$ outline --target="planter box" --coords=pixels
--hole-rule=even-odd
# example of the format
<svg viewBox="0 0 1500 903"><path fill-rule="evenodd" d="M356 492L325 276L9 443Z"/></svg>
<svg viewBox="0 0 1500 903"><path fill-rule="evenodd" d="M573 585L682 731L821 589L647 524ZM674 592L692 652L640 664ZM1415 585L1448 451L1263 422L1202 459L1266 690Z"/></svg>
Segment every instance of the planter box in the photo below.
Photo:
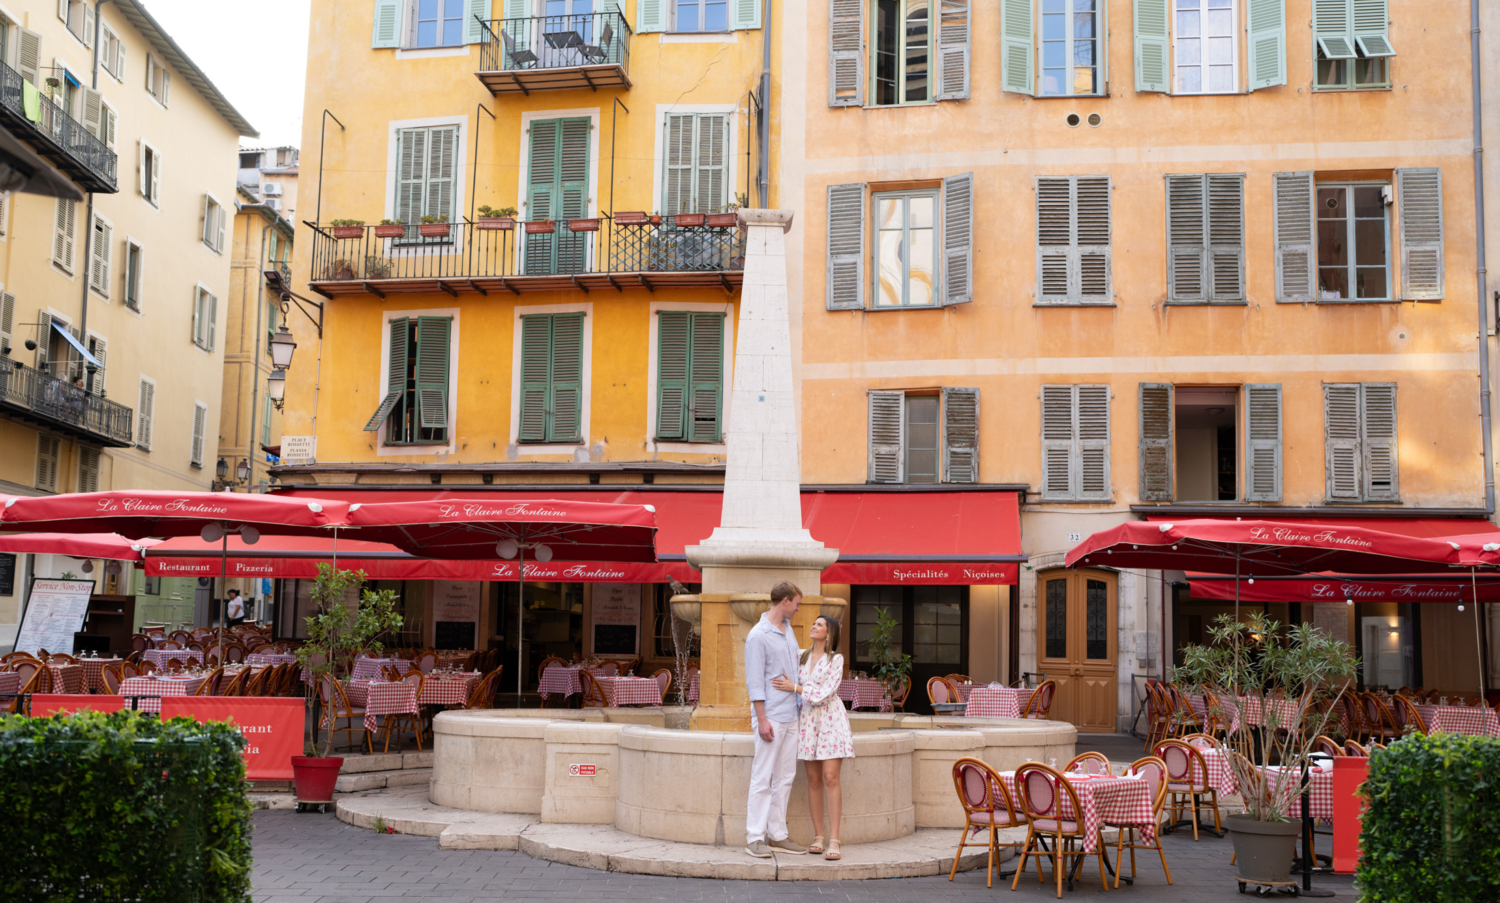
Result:
<svg viewBox="0 0 1500 903"><path fill-rule="evenodd" d="M406 233L406 226L402 225L378 225L373 227L375 236L382 239L399 238L403 238Z"/></svg>
<svg viewBox="0 0 1500 903"><path fill-rule="evenodd" d="M514 229L515 221L513 217L479 217L476 222L476 228L480 230L493 230L510 231Z"/></svg>
<svg viewBox="0 0 1500 903"><path fill-rule="evenodd" d="M447 223L425 223L418 226L419 234L425 238L447 238L450 234L451 224Z"/></svg>
<svg viewBox="0 0 1500 903"><path fill-rule="evenodd" d="M538 221L528 221L524 223L525 230L526 234L551 234L555 232L556 226L556 222L552 220L542 220Z"/></svg>
<svg viewBox="0 0 1500 903"><path fill-rule="evenodd" d="M618 225L644 225L650 220L644 211L624 211L613 214L613 222Z"/></svg>
<svg viewBox="0 0 1500 903"><path fill-rule="evenodd" d="M738 222L738 218L737 213L717 213L706 215L706 226L720 228L737 226Z"/></svg>
<svg viewBox="0 0 1500 903"><path fill-rule="evenodd" d="M330 228L335 239L356 239L363 238L365 231L365 226L335 226Z"/></svg>
<svg viewBox="0 0 1500 903"><path fill-rule="evenodd" d="M705 214L697 213L699 214L680 214L673 217L673 221L676 226L683 227L700 227L704 225L705 219Z"/></svg>
<svg viewBox="0 0 1500 903"><path fill-rule="evenodd" d="M600 221L598 218L585 218L583 219L574 219L568 220L568 228L573 232L598 232Z"/></svg>

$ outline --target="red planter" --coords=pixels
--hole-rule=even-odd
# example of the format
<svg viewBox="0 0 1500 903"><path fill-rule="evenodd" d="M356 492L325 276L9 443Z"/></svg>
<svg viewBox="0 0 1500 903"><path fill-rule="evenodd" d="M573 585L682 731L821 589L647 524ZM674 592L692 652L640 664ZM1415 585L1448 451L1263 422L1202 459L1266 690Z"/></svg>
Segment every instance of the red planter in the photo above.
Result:
<svg viewBox="0 0 1500 903"><path fill-rule="evenodd" d="M554 220L542 220L538 221L527 221L524 225L526 234L551 234L555 232L556 224Z"/></svg>
<svg viewBox="0 0 1500 903"><path fill-rule="evenodd" d="M476 228L480 230L498 230L509 231L514 229L515 221L513 217L479 217L476 222Z"/></svg>
<svg viewBox="0 0 1500 903"><path fill-rule="evenodd" d="M572 219L568 221L568 226L571 231L576 232L598 232L600 220L597 218L585 218L583 219Z"/></svg>
<svg viewBox="0 0 1500 903"><path fill-rule="evenodd" d="M737 226L738 220L737 213L717 213L706 215L706 225L710 227L732 227Z"/></svg>
<svg viewBox="0 0 1500 903"><path fill-rule="evenodd" d="M422 237L429 238L446 238L450 235L451 224L447 223L426 223L418 225L419 233Z"/></svg>
<svg viewBox="0 0 1500 903"><path fill-rule="evenodd" d="M332 233L336 239L358 239L363 237L365 230L363 226L335 226L331 228Z"/></svg>
<svg viewBox="0 0 1500 903"><path fill-rule="evenodd" d="M613 218L614 223L618 225L644 225L649 221L647 214L643 211L623 211L614 213Z"/></svg>
<svg viewBox="0 0 1500 903"><path fill-rule="evenodd" d="M678 214L673 217L673 221L676 226L683 227L700 227L704 225L705 219L705 214L697 213L699 214Z"/></svg>
<svg viewBox="0 0 1500 903"><path fill-rule="evenodd" d="M385 239L405 237L406 232L406 227L403 225L378 225L374 227L374 233L377 238Z"/></svg>
<svg viewBox="0 0 1500 903"><path fill-rule="evenodd" d="M344 759L340 757L316 757L292 756L291 761L294 773L294 781L296 797L299 802L314 803L331 802L336 782Z"/></svg>

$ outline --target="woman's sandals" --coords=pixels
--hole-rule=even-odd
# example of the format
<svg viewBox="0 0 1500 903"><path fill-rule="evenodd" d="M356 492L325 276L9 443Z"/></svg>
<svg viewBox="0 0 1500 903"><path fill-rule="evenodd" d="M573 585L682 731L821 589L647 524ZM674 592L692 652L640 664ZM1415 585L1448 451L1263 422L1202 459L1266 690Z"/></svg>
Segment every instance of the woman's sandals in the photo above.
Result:
<svg viewBox="0 0 1500 903"><path fill-rule="evenodd" d="M828 849L824 856L825 860L837 860L841 859L840 847L841 847L840 841L836 840L831 840L828 845Z"/></svg>
<svg viewBox="0 0 1500 903"><path fill-rule="evenodd" d="M825 850L823 835L819 835L814 837L808 849L808 853L815 854L823 853Z"/></svg>

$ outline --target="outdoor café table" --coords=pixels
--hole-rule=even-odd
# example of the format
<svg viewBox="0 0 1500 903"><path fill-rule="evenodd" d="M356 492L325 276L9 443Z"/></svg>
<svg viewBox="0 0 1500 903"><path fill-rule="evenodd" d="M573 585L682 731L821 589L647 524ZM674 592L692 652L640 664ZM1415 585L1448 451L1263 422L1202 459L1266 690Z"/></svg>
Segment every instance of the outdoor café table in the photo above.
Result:
<svg viewBox="0 0 1500 903"><path fill-rule="evenodd" d="M163 677L159 676L147 676L126 679L121 685L119 695L129 698L135 696L136 710L159 714L161 705L159 697L193 695L207 678L206 676Z"/></svg>
<svg viewBox="0 0 1500 903"><path fill-rule="evenodd" d="M1221 799L1237 792L1237 786L1233 773L1230 768L1228 756L1222 749L1199 749L1208 771L1206 778L1198 772L1196 761L1193 765L1194 770L1193 779L1194 783L1201 782L1216 791Z"/></svg>
<svg viewBox="0 0 1500 903"><path fill-rule="evenodd" d="M54 664L49 663L47 666L52 675L52 692L66 694L82 694L85 690L85 675L83 666L79 664L60 663Z"/></svg>
<svg viewBox="0 0 1500 903"><path fill-rule="evenodd" d="M174 657L186 665L192 662L203 663L205 654L200 650L180 649L152 649L145 651L142 655L142 660L151 662L159 668L163 667Z"/></svg>
<svg viewBox="0 0 1500 903"><path fill-rule="evenodd" d="M434 677L430 675L424 679L422 693L416 704L439 706L463 705L482 675L475 671L451 676ZM345 689L352 707L370 706L371 692L374 687L393 686L398 682L351 680ZM397 712L405 713L407 709L398 709ZM390 714L384 711L375 714Z"/></svg>
<svg viewBox="0 0 1500 903"><path fill-rule="evenodd" d="M272 665L288 663L295 663L296 655L292 653L252 653L246 657L245 663L251 665Z"/></svg>
<svg viewBox="0 0 1500 903"><path fill-rule="evenodd" d="M544 701L550 694L557 694L565 697L580 693L582 689L578 666L566 666L558 664L550 666L544 670L540 680L538 691L540 696ZM597 678L616 676L612 671L601 668L587 668L589 672Z"/></svg>
<svg viewBox="0 0 1500 903"><path fill-rule="evenodd" d="M117 658L106 659L92 658L80 659L80 664L83 670L87 692L99 693L104 691L102 676L103 669L108 666L119 664L124 660Z"/></svg>
<svg viewBox="0 0 1500 903"><path fill-rule="evenodd" d="M967 703L973 690L977 688L981 688L985 686L984 684L969 682L964 683L955 683L954 687L958 695L959 701Z"/></svg>
<svg viewBox="0 0 1500 903"><path fill-rule="evenodd" d="M366 731L373 732L377 726L377 717L395 714L417 714L418 708L415 683L380 681L351 681L348 690L350 705L356 707L363 705L365 712L363 726ZM325 713L324 726L328 726L328 717ZM363 699L357 702L357 696Z"/></svg>
<svg viewBox="0 0 1500 903"><path fill-rule="evenodd" d="M597 681L605 693L608 706L612 707L637 705L654 706L662 705L661 685L654 679L634 677L596 677Z"/></svg>
<svg viewBox="0 0 1500 903"><path fill-rule="evenodd" d="M964 714L969 717L1000 717L1017 718L1021 717L1021 707L1033 691L1029 689L978 686L973 688Z"/></svg>
<svg viewBox="0 0 1500 903"><path fill-rule="evenodd" d="M892 702L883 682L873 679L859 679L846 677L842 681L838 690L839 697L846 702L851 703L851 709L873 708L883 712L892 710Z"/></svg>
<svg viewBox="0 0 1500 903"><path fill-rule="evenodd" d="M1154 842L1156 830L1150 786L1142 777L1090 775L1069 773L1064 775L1078 795L1083 810L1084 852L1094 853L1098 847L1099 833L1105 823L1133 825L1141 831L1143 843ZM1022 806L1015 780L1015 771L1000 772L1018 809ZM1077 820L1066 795L1060 795L1063 820Z"/></svg>
<svg viewBox="0 0 1500 903"><path fill-rule="evenodd" d="M20 689L20 673L13 671L8 671L4 672L0 672L0 696L13 697L19 693Z"/></svg>
<svg viewBox="0 0 1500 903"><path fill-rule="evenodd" d="M1313 819L1332 819L1334 815L1333 806L1332 770L1314 766L1309 769L1309 781L1310 787L1308 816ZM1286 789L1282 792L1295 791L1286 808L1287 815L1292 818L1300 818L1301 812L1299 781L1295 775L1286 779ZM1282 769L1278 766L1261 766L1267 787L1273 789Z"/></svg>
<svg viewBox="0 0 1500 903"><path fill-rule="evenodd" d="M362 657L355 662L351 676L351 680L371 680L380 678L385 666L395 666L402 674L412 666L412 662L398 658L380 658Z"/></svg>
<svg viewBox="0 0 1500 903"><path fill-rule="evenodd" d="M1478 736L1500 736L1500 721L1494 709L1462 706L1419 705L1415 706L1429 730Z"/></svg>
<svg viewBox="0 0 1500 903"><path fill-rule="evenodd" d="M691 672L688 700L689 704L696 705L699 699L700 687L700 673L697 669Z"/></svg>

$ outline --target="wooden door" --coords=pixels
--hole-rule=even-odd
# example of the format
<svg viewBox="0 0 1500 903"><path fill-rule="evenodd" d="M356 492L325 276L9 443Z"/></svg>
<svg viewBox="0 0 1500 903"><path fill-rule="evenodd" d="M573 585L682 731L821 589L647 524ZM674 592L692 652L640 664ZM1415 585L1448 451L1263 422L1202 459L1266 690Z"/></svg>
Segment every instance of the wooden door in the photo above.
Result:
<svg viewBox="0 0 1500 903"><path fill-rule="evenodd" d="M1099 570L1059 571L1046 572L1039 577L1037 649L1037 669L1057 684L1050 719L1072 723L1082 732L1113 732L1116 728L1117 610L1117 584L1115 574Z"/></svg>

